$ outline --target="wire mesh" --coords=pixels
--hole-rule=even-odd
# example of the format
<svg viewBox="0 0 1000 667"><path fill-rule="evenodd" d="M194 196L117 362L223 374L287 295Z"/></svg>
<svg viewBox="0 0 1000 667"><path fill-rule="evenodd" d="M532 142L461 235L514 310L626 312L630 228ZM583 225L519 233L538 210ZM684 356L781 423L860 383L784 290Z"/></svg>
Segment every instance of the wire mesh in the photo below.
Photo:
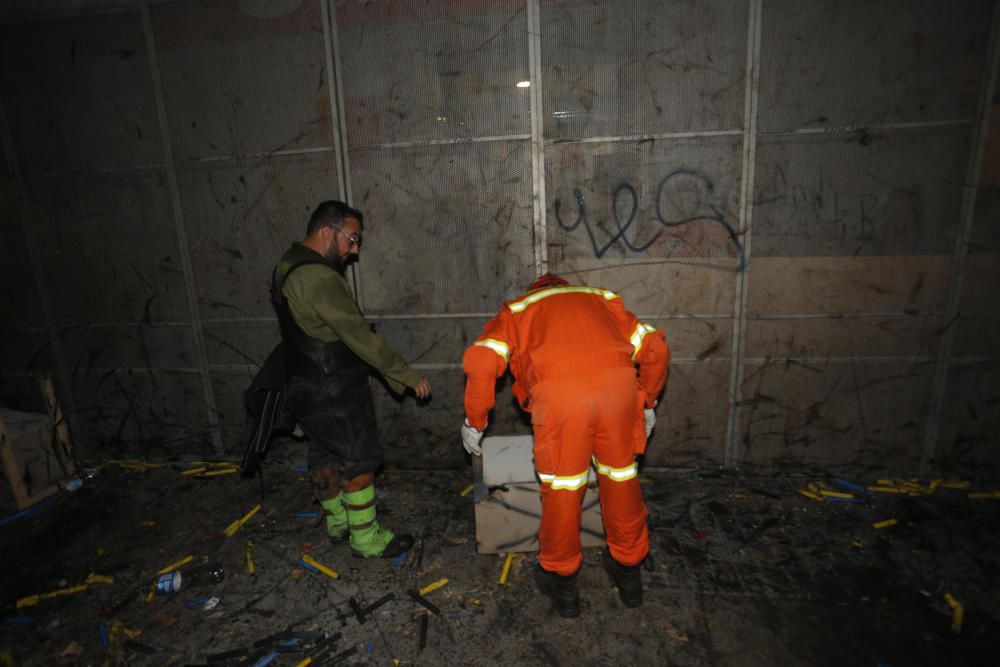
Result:
<svg viewBox="0 0 1000 667"><path fill-rule="evenodd" d="M959 225L963 175L968 156L968 126L891 132L772 137L757 143L752 251L754 256L828 256L950 254Z"/></svg>
<svg viewBox="0 0 1000 667"><path fill-rule="evenodd" d="M372 314L403 314L491 312L527 286L533 273L530 160L528 141L499 141L402 148L352 151L350 160L355 204L366 215L365 245L360 262L364 308Z"/></svg>
<svg viewBox="0 0 1000 667"><path fill-rule="evenodd" d="M204 320L242 318L273 317L269 294L272 271L277 261L290 244L304 237L309 216L320 202L338 197L336 160L332 151L315 154L189 164L177 171L200 312Z"/></svg>
<svg viewBox="0 0 1000 667"><path fill-rule="evenodd" d="M529 133L529 98L527 89L517 87L517 83L528 79L525 3L508 0L490 2L380 3L350 1L336 5L348 140L351 146L376 146L401 142L520 135Z"/></svg>
<svg viewBox="0 0 1000 667"><path fill-rule="evenodd" d="M759 127L764 133L806 127L830 127L969 118L973 117L984 71L984 58L991 22L992 0L972 0L958 3L900 0L872 3L861 0L819 0L805 3L798 0L770 0L763 3Z"/></svg>
<svg viewBox="0 0 1000 667"><path fill-rule="evenodd" d="M153 93L139 15L133 12L80 17L58 20L0 24L0 69L4 101L22 172L131 167L162 163L161 137L156 118Z"/></svg>
<svg viewBox="0 0 1000 667"><path fill-rule="evenodd" d="M748 2L696 3L678 1L634 0L619 2L564 0L541 2L543 66L544 125L546 138L563 139L733 129L742 128Z"/></svg>
<svg viewBox="0 0 1000 667"><path fill-rule="evenodd" d="M34 228L40 251L41 269L47 276L51 306L59 328L96 322L135 323L189 320L189 307L178 255L179 247L172 215L165 173L161 170L124 172L64 174L26 179L26 187L39 223Z"/></svg>
<svg viewBox="0 0 1000 667"><path fill-rule="evenodd" d="M322 14L318 0L305 1L282 15L261 16L244 11L245 4L236 0L219 0L209 3L190 1L157 4L151 8L163 89L175 158L184 161L209 156L255 154L333 146L333 124L328 84L331 74L326 67Z"/></svg>

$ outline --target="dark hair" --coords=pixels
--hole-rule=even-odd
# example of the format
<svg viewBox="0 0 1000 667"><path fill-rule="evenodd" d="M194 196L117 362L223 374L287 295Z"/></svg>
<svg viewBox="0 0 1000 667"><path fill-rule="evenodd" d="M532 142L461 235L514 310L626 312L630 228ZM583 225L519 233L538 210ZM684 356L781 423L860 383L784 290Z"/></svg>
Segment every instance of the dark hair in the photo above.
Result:
<svg viewBox="0 0 1000 667"><path fill-rule="evenodd" d="M307 228L307 236L312 234L322 227L342 225L347 218L355 218L363 227L363 216L361 212L338 200L329 200L321 203L314 211L309 220Z"/></svg>

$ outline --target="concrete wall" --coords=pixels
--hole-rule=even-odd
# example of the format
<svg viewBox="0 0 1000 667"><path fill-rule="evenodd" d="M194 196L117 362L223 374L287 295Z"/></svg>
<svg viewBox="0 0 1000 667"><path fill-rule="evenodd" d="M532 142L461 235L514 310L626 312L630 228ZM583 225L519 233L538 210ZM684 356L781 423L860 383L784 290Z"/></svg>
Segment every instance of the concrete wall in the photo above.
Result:
<svg viewBox="0 0 1000 667"><path fill-rule="evenodd" d="M238 452L243 424L242 392L278 337L267 294L271 266L321 199L345 197L366 213L366 246L354 277L360 304L387 340L432 379L436 396L426 407L393 397L376 383L377 405L392 462L421 468L463 465L456 429L462 418L461 353L497 308L545 268L620 292L631 310L665 331L675 359L646 465L970 471L993 476L999 463L1000 359L993 341L1000 326L993 296L1000 280L994 231L1000 203L1000 139L990 113L995 75L995 3L744 0L723 2L542 0L405 3L312 0L131 3L7 3L2 13L2 255L0 384L8 401L22 407L34 401L33 373L56 372L80 442L96 454L132 450L149 455ZM505 380L493 421L495 432L527 432Z"/></svg>

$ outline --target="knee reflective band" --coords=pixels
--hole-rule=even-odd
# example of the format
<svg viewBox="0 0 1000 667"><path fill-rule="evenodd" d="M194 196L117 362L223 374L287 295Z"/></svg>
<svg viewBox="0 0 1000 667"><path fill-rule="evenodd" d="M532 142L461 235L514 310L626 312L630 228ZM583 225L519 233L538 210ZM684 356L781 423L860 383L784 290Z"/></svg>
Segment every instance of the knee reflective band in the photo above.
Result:
<svg viewBox="0 0 1000 667"><path fill-rule="evenodd" d="M350 544L353 551L356 555L367 558L381 556L387 553L386 549L395 537L392 532L381 527L376 518L376 507L374 483L358 491L344 493L343 503L346 510L350 533ZM404 550L413 544L411 539L402 549Z"/></svg>
<svg viewBox="0 0 1000 667"><path fill-rule="evenodd" d="M634 459L630 465L624 467L618 468L611 467L603 464L594 456L593 461L597 473L605 476L614 481L621 482L631 479L637 476L637 464Z"/></svg>
<svg viewBox="0 0 1000 667"><path fill-rule="evenodd" d="M321 501L321 505L328 513L326 518L327 532L332 537L338 537L343 536L348 526L348 521L347 512L341 502L345 493L341 492L331 499Z"/></svg>
<svg viewBox="0 0 1000 667"><path fill-rule="evenodd" d="M343 493L343 504L346 509L347 518L352 531L368 528L376 518L375 492L373 484L358 491Z"/></svg>
<svg viewBox="0 0 1000 667"><path fill-rule="evenodd" d="M550 485L553 490L576 490L586 485L587 483L589 469L585 469L582 473L566 476L558 476L553 474L537 473L542 483Z"/></svg>

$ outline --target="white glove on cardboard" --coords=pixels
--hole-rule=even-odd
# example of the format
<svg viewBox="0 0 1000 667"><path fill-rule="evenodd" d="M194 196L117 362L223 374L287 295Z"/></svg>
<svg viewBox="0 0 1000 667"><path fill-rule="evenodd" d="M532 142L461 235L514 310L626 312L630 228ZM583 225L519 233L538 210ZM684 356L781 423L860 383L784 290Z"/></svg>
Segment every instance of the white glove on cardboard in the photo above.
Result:
<svg viewBox="0 0 1000 667"><path fill-rule="evenodd" d="M653 408L644 408L644 414L645 430L647 439L648 439L656 423L656 416Z"/></svg>
<svg viewBox="0 0 1000 667"><path fill-rule="evenodd" d="M466 419L461 429L462 440L464 449L470 454L476 456L480 456L482 451L480 443L484 432L470 425L468 419Z"/></svg>

